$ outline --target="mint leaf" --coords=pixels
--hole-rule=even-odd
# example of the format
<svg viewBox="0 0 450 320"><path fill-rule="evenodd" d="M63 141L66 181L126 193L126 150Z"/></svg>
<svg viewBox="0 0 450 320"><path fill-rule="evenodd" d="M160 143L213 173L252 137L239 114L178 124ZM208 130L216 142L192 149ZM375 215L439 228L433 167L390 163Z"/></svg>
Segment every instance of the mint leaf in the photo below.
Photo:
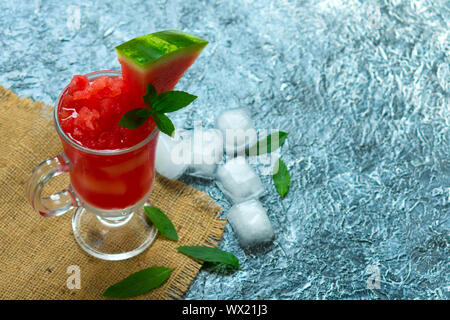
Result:
<svg viewBox="0 0 450 320"><path fill-rule="evenodd" d="M182 91L167 91L160 94L153 100L152 107L152 113L167 113L176 111L188 105L198 97Z"/></svg>
<svg viewBox="0 0 450 320"><path fill-rule="evenodd" d="M163 235L172 240L178 241L178 236L174 226L169 218L159 209L153 206L144 206L145 211L147 216L156 227Z"/></svg>
<svg viewBox="0 0 450 320"><path fill-rule="evenodd" d="M239 261L236 256L231 253L221 250L217 248L202 246L181 246L176 249L182 253L197 259L209 262L214 262L226 264L231 265L235 267L240 269Z"/></svg>
<svg viewBox="0 0 450 320"><path fill-rule="evenodd" d="M132 110L125 113L122 117L119 122L119 126L124 127L130 129L135 129L139 127L143 124L144 124L150 115L150 109L148 108L137 108Z"/></svg>
<svg viewBox="0 0 450 320"><path fill-rule="evenodd" d="M162 114L153 114L152 116L159 130L164 133L172 137L174 133L175 129L175 128L172 122L166 115Z"/></svg>
<svg viewBox="0 0 450 320"><path fill-rule="evenodd" d="M198 97L182 91L167 91L158 95L155 87L151 84L147 84L146 89L146 93L143 97L143 102L150 108L137 108L125 113L119 122L119 126L131 129L135 129L143 125L150 115L153 115L153 119L160 131L171 136L175 129L171 121L164 113L174 112L188 105Z"/></svg>
<svg viewBox="0 0 450 320"><path fill-rule="evenodd" d="M138 108L133 110L137 110L136 113L137 116L143 118L147 119L151 114L151 109L149 108Z"/></svg>
<svg viewBox="0 0 450 320"><path fill-rule="evenodd" d="M283 145L288 134L288 132L278 131L268 135L268 136L260 140L254 145L246 150L246 155L249 156L259 155L267 153L270 153Z"/></svg>
<svg viewBox="0 0 450 320"><path fill-rule="evenodd" d="M168 268L160 266L152 267L137 272L129 276L123 280L109 287L102 295L106 297L121 298L125 298L137 296L149 292L149 291L162 285L169 278L171 273L173 269Z"/></svg>
<svg viewBox="0 0 450 320"><path fill-rule="evenodd" d="M290 175L284 162L280 159L277 159L279 160L275 163L274 170L273 179L275 187L277 191L281 196L283 198L287 193L290 187Z"/></svg>
<svg viewBox="0 0 450 320"><path fill-rule="evenodd" d="M151 107L153 104L154 99L157 97L157 92L156 88L152 85L151 84L147 84L146 89L146 93L143 97L144 102L147 106Z"/></svg>

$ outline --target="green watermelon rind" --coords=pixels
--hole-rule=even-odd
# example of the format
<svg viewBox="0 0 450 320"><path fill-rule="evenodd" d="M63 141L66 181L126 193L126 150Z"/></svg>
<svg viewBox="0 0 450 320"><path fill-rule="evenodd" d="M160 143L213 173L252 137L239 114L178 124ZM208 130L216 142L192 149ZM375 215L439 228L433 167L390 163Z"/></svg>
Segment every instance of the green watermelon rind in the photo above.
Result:
<svg viewBox="0 0 450 320"><path fill-rule="evenodd" d="M208 43L207 41L195 36L176 30L167 30L138 37L124 43L115 48L119 58L143 71L147 70L157 63L162 63L166 60L170 60L179 57L199 53Z"/></svg>

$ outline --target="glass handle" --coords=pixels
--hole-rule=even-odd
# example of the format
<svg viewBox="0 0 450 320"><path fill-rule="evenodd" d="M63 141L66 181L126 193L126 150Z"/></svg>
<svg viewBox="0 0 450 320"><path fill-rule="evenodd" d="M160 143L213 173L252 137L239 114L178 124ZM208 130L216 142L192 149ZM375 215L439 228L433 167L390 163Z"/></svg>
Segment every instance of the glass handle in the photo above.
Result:
<svg viewBox="0 0 450 320"><path fill-rule="evenodd" d="M34 169L26 185L26 197L29 200L35 211L46 217L60 216L73 208L78 207L78 200L72 190L70 185L63 190L47 197L42 197L42 192L46 183L54 177L70 171L71 167L70 163L65 154L63 153L41 163L36 167Z"/></svg>

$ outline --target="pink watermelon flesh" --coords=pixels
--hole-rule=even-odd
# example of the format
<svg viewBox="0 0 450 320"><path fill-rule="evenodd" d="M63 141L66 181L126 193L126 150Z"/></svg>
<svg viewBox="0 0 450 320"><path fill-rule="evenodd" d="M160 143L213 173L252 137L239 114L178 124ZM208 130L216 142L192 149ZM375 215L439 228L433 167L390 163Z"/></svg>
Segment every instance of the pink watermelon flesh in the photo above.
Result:
<svg viewBox="0 0 450 320"><path fill-rule="evenodd" d="M197 51L168 60L161 63L157 63L147 70L141 70L130 63L119 57L119 61L122 67L122 73L125 84L134 95L143 96L146 91L146 84L152 84L156 89L159 94L163 92L173 90L175 86L188 68L192 65L200 53L202 51Z"/></svg>
<svg viewBox="0 0 450 320"><path fill-rule="evenodd" d="M136 96L141 97L146 93L146 84L152 84L156 89L158 94L173 89L186 70L191 66L208 42L198 37L176 30L166 30L138 37L121 44L116 49L122 68L123 77L126 85Z"/></svg>

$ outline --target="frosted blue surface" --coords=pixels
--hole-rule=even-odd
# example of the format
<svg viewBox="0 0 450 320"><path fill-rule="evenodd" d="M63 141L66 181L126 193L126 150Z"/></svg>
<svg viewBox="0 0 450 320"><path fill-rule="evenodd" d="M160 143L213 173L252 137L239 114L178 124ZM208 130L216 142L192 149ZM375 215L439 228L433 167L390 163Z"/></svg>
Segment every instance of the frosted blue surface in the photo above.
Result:
<svg viewBox="0 0 450 320"><path fill-rule="evenodd" d="M9 1L2 1L0 13L0 84L23 95L52 104L73 75L103 69L119 69L113 46L136 36L165 29L181 29L204 37L210 44L177 87L200 96L191 107L174 115L175 123L180 127L190 128L197 119L212 127L216 113L226 108L245 106L250 110L257 128L278 128L291 133L281 153L292 175L291 191L283 201L277 196L269 176L262 176L268 195L262 199L274 227L276 239L272 247L262 253L243 252L228 225L220 247L237 254L244 271L228 274L207 266L199 275L186 295L187 299L352 299L425 299L450 299L449 241L450 183L449 127L450 53L450 5L448 1L306 1L268 0L246 1L101 1L97 4L73 1L70 8L61 1ZM213 183L185 177L181 180L209 193L227 211L231 206ZM381 280L379 289L367 289L368 266L378 266Z"/></svg>

